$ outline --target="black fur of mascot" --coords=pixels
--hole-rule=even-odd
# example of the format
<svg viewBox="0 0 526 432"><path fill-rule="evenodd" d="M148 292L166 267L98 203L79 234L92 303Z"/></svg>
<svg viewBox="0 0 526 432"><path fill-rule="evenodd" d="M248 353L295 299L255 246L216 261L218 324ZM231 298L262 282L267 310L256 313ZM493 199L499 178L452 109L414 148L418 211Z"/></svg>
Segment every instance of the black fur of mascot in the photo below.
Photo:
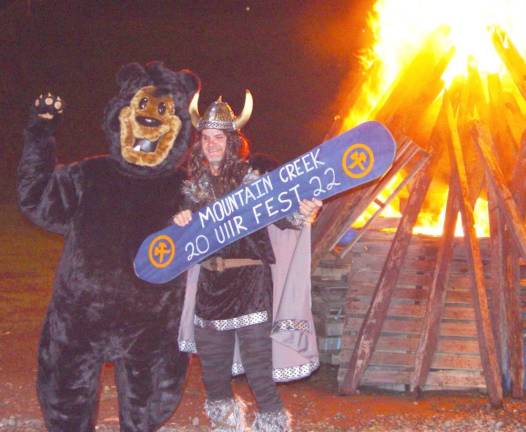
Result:
<svg viewBox="0 0 526 432"><path fill-rule="evenodd" d="M19 204L24 214L40 227L64 235L65 243L43 329L39 349L37 390L47 427L51 431L71 432L94 431L98 401L99 374L104 361L115 364L115 378L118 390L121 431L155 431L172 414L180 399L188 363L187 355L178 351L177 334L184 293L184 281L177 279L165 285L151 286L134 275L133 260L137 249L146 236L166 226L172 215L179 211L182 200L180 188L184 175L174 167L188 147L192 131L188 105L200 85L197 77L188 71L173 72L157 62L143 67L133 62L123 67L116 78L121 92L107 105L104 128L110 142L110 154L91 158L69 165L55 165L53 134L60 120L64 102L51 94L36 99L25 135L25 143L18 173Z"/></svg>

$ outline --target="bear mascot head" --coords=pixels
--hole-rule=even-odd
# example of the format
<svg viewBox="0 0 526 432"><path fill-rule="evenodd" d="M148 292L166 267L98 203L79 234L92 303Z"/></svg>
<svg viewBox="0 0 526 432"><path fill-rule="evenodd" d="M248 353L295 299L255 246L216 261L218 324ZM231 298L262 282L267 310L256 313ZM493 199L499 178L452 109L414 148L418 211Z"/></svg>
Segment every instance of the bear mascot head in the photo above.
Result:
<svg viewBox="0 0 526 432"><path fill-rule="evenodd" d="M113 157L121 161L124 167L138 173L149 174L173 169L174 165L186 150L192 133L192 126L188 109L191 98L199 89L199 80L192 72L185 70L174 72L166 68L159 62L151 62L144 67L136 63L127 64L118 72L117 81L120 88L119 95L113 98L108 105L105 114L104 130L110 141L110 152Z"/></svg>

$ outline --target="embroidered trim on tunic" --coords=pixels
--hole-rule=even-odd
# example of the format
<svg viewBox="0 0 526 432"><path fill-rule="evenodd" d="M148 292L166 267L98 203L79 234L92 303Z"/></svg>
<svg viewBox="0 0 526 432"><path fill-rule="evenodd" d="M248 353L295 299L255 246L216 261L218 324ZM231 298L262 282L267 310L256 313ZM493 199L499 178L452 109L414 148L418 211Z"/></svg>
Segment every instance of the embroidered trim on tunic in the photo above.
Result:
<svg viewBox="0 0 526 432"><path fill-rule="evenodd" d="M290 331L294 330L306 332L310 332L310 323L306 320L287 319L283 320L276 321L273 325L272 332L279 331Z"/></svg>
<svg viewBox="0 0 526 432"><path fill-rule="evenodd" d="M318 360L311 362L301 365L283 368L277 368L273 369L273 380L277 382L283 382L288 381L295 380L309 376L312 372L318 368L320 364Z"/></svg>
<svg viewBox="0 0 526 432"><path fill-rule="evenodd" d="M245 373L244 367L243 367L242 363L238 362L236 362L232 364L232 375L240 375Z"/></svg>
<svg viewBox="0 0 526 432"><path fill-rule="evenodd" d="M179 350L183 352L197 353L196 343L193 341L183 340L179 340L178 342L179 346Z"/></svg>
<svg viewBox="0 0 526 432"><path fill-rule="evenodd" d="M217 330L222 331L236 329L248 326L265 322L268 320L268 314L266 310L261 312L257 312L229 319L221 320L206 320L195 315L194 316L194 324L202 328L207 328L211 327Z"/></svg>
<svg viewBox="0 0 526 432"><path fill-rule="evenodd" d="M299 379L304 378L312 374L312 372L319 368L320 364L318 360L301 365L294 366L283 368L274 368L272 373L274 382L285 382ZM240 363L233 363L232 368L232 375L240 375L245 373L244 366Z"/></svg>

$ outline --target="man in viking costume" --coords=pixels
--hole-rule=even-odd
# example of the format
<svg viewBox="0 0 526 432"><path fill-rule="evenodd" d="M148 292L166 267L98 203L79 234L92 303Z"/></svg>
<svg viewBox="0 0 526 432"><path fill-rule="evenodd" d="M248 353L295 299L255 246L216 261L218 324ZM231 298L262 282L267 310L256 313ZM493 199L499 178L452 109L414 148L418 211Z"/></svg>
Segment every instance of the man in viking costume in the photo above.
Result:
<svg viewBox="0 0 526 432"><path fill-rule="evenodd" d="M319 200L303 200L293 218L281 220L276 225L295 238L287 238L288 247L278 249L279 256L289 256L277 264L268 229L261 229L225 247L189 271L185 304L179 336L181 350L197 352L200 357L207 396L205 409L214 431L244 431L243 402L234 399L230 383L232 374L245 373L258 405L259 411L252 426L252 431L290 431L289 417L277 392L275 381L286 381L307 376L319 366L310 306L310 273L306 272L305 262L290 257L300 243L308 250L303 260L310 259L309 243L305 234L302 241L299 229L315 214L321 205ZM192 212L216 200L241 185L254 181L257 177L249 165L249 143L240 130L250 117L253 103L251 93L247 89L243 111L238 118L227 103L219 99L211 105L201 118L197 108L198 93L190 105L190 115L199 135L193 146L188 168L189 177L183 189L187 200L187 209L174 216L174 223L182 227L190 221ZM301 278L292 282L283 269L295 267L295 275L303 275L302 298L296 298L294 303L304 305L304 315L300 318L292 306L293 315L281 320L276 319L280 309L279 301L299 293L284 294L287 284L299 286ZM285 362L279 360L276 345L280 345L289 354ZM273 331L279 334L276 338L269 337ZM273 275L279 284L273 284Z"/></svg>

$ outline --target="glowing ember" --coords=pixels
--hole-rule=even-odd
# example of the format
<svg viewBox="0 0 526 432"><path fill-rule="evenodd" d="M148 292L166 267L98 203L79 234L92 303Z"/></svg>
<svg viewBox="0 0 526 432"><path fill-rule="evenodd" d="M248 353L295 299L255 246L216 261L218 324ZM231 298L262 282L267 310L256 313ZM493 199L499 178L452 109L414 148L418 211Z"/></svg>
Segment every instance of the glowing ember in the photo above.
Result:
<svg viewBox="0 0 526 432"><path fill-rule="evenodd" d="M431 59L434 53L453 53L440 77L442 81L442 91L419 121L423 129L431 130L440 106L440 97L445 89L451 88L458 79L468 79L474 70L484 83L483 98L486 102L489 98L486 83L489 74L497 75L505 91L512 94L519 94L491 40L492 32L502 27L515 43L526 42L526 27L524 23L524 0L441 0L378 0L368 20L375 37L374 46L360 59L367 70L365 81L361 84L360 91L346 116L342 129L348 129L364 121L375 118L382 120L382 110L402 72L411 65L417 55L429 55ZM414 233L441 236L448 188L443 185L431 189L432 197L426 200L431 202L419 216ZM477 234L481 236L489 236L487 201L479 197L476 202L474 214ZM379 207L373 203L353 226L362 226ZM397 201L382 211L383 216L399 215ZM469 113L470 119L476 119L480 114L476 109ZM456 235L462 235L460 217L457 223ZM399 182L398 177L386 189L393 190ZM519 103L523 104L523 98L518 96ZM516 46L523 53L524 47ZM405 86L411 86L412 82L407 82ZM383 191L384 197L389 192ZM526 110L522 105L522 113ZM418 145L418 139L413 137Z"/></svg>

